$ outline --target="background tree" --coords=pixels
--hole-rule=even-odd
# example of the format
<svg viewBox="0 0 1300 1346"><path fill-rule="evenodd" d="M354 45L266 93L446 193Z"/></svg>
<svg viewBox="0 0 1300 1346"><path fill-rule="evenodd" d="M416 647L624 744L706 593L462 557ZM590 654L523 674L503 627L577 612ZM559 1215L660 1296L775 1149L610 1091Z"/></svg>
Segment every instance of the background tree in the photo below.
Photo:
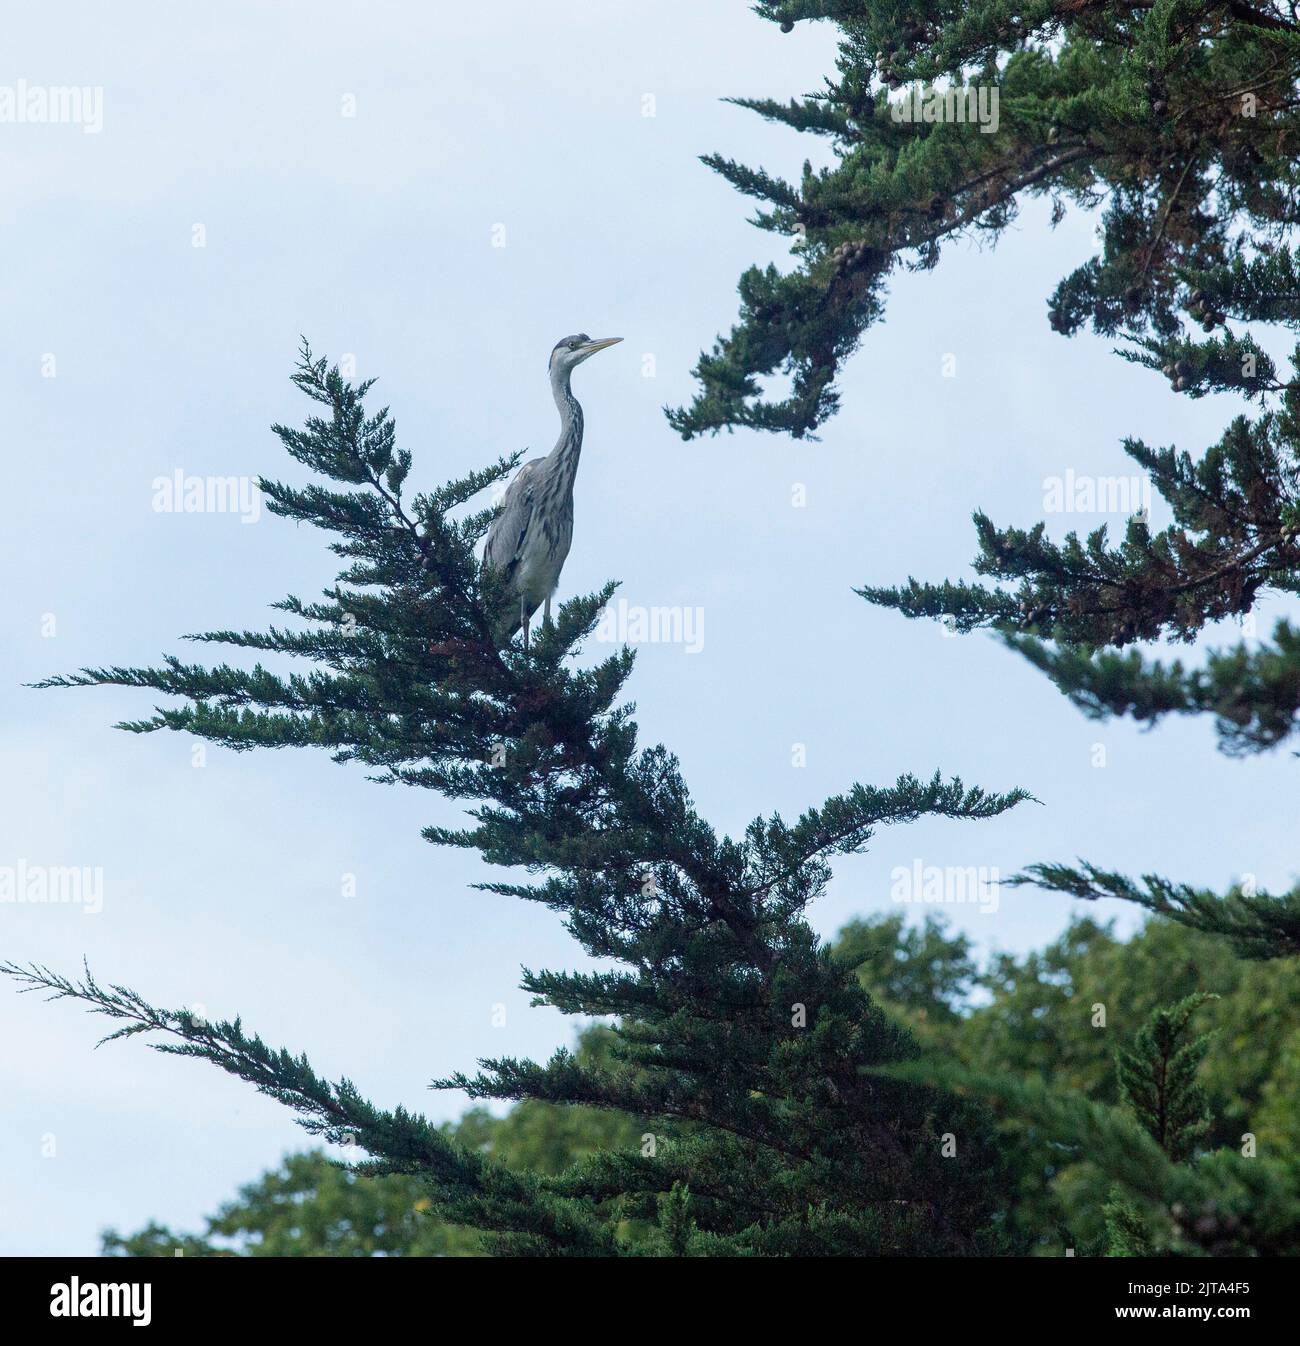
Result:
<svg viewBox="0 0 1300 1346"><path fill-rule="evenodd" d="M925 1079L985 1098L999 1111L1015 1187L1007 1196L1009 1221L1037 1251L1058 1255L1064 1246L1085 1255L1295 1255L1300 1249L1300 1163L1293 1089L1295 1048L1299 1026L1294 959L1260 963L1234 959L1222 941L1156 918L1130 944L1120 944L1103 928L1082 920L1042 954L994 957L980 980L995 999L958 1016L955 1028L932 1038L930 1060L883 1068L893 1077ZM1225 1005L1199 990L1173 1006L1144 1007L1170 990L1160 979L1172 973L1176 982L1230 986ZM1208 1061L1221 1035L1227 1043L1211 1070Z"/></svg>
<svg viewBox="0 0 1300 1346"><path fill-rule="evenodd" d="M1136 1050L1141 1033L1168 997L1204 995L1196 1016L1205 1053L1195 1073L1210 1123L1200 1147L1207 1153L1238 1145L1251 1132L1271 1155L1300 1156L1300 1115L1295 1106L1300 1048L1300 982L1295 961L1238 959L1225 942L1155 916L1126 940L1085 915L1043 950L973 959L968 940L933 917L908 928L897 913L854 920L832 942L833 956L852 969L869 994L932 1049L975 1069L1041 1083L1049 1092L1107 1106L1122 1103L1115 1055ZM353 1175L318 1153L291 1157L223 1207L200 1235L184 1235L152 1224L130 1236L105 1235L105 1252L127 1255L200 1255L230 1252L242 1255L386 1252L390 1255L473 1255L482 1247L472 1230L450 1228L433 1213L423 1179L403 1175L372 1178ZM1021 1233L1021 1247L1058 1257L1065 1248L1146 1256L1158 1247L1136 1200L1098 1174L1088 1158L1027 1125L1003 1138L1010 1153L999 1198L1005 1221ZM499 1119L476 1107L444 1129L461 1143L520 1169L554 1175L593 1151L636 1147L644 1122L586 1108L523 1102ZM580 1061L614 1044L608 1030L593 1027L582 1034L575 1053ZM649 1247L653 1230L644 1222L625 1226L628 1239ZM1104 1026L1097 1024L1094 1007L1101 999L1108 1011Z"/></svg>

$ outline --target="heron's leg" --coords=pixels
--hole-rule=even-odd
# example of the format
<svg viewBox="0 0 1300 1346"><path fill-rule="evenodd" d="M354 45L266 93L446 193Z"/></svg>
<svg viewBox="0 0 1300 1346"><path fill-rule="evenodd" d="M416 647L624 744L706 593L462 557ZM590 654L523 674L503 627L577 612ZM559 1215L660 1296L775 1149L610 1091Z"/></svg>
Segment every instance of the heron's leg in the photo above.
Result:
<svg viewBox="0 0 1300 1346"><path fill-rule="evenodd" d="M551 602L550 595L546 597L544 605L544 627L549 628L551 624Z"/></svg>

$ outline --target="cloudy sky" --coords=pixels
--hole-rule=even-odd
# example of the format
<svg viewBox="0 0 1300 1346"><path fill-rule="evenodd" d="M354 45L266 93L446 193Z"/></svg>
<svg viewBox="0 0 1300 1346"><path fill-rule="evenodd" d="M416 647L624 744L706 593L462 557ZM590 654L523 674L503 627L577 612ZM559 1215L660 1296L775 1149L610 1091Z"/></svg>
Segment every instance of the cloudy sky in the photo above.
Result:
<svg viewBox="0 0 1300 1346"><path fill-rule="evenodd" d="M968 573L975 506L1008 523L1039 519L1047 477L1127 473L1123 436L1201 450L1234 408L1223 398L1192 404L1089 337L1066 342L1047 330L1044 297L1093 246L1092 221L1074 214L1052 233L1044 209L1031 206L995 252L955 248L934 274L904 278L843 379L844 410L815 445L744 433L683 445L660 411L690 398L695 355L733 320L739 271L783 251L746 221L752 207L696 160L714 150L788 174L823 148L720 101L727 95L793 96L816 88L834 55L830 31L777 32L737 0L571 0L563 5L227 4L206 9L140 1L19 8L9 17L0 86L102 88L102 127L0 122L5 484L0 871L83 865L103 874L102 908L0 904L0 955L128 984L156 1003L233 1016L332 1075L349 1074L374 1101L454 1117L464 1099L427 1091L428 1081L490 1054L545 1056L573 1027L517 990L518 969L584 963L554 914L469 889L484 867L421 842L420 826L461 816L446 800L379 788L319 755L194 753L188 739L117 733L113 721L149 713L151 699L125 691L34 692L21 684L88 664L150 662L200 628L259 625L283 593L313 594L334 572L319 535L268 516L155 511L155 479L286 472L270 422L299 420L307 407L288 381L299 336L379 382L425 487L518 447L547 451L556 434L544 363L555 339L574 330L627 338L576 376L589 428L563 596L619 578L627 604L698 613L694 644L646 644L631 684L644 739L676 750L705 816L729 831L774 808L792 814L849 785L942 769L993 789L1022 785L1042 799L992 823L924 823L882 834L870 854L844 862L812 919L827 936L854 915L891 910L891 871L915 863L998 868L1082 854L1116 868L1222 885L1247 871L1269 886L1291 882L1289 758L1231 762L1216 753L1209 725L1094 725L986 635L957 639L863 604L851 586ZM102 1023L0 985L0 1253L91 1253L104 1226L131 1230L151 1218L187 1228L305 1138L281 1108L207 1066L151 1054L139 1040L92 1050ZM1070 919L1066 900L1004 889L996 912L948 910L984 949L1040 946ZM1054 535L1104 519L1055 514Z"/></svg>

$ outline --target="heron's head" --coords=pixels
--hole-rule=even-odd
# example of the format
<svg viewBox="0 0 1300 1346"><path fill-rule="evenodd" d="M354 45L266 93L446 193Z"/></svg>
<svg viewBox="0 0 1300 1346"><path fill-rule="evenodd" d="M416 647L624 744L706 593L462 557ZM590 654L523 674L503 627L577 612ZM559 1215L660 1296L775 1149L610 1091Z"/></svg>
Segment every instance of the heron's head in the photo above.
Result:
<svg viewBox="0 0 1300 1346"><path fill-rule="evenodd" d="M552 374L569 374L573 369L596 353L623 340L619 337L594 340L585 334L577 334L562 339L556 344L551 353L549 365Z"/></svg>

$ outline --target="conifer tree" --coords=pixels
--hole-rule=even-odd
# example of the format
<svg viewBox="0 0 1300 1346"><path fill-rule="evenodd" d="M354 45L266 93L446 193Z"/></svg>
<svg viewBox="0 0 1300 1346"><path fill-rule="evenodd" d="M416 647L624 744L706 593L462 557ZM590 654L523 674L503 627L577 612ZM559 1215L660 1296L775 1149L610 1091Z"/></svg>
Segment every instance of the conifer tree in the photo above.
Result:
<svg viewBox="0 0 1300 1346"><path fill-rule="evenodd" d="M1043 526L1003 528L978 512L976 573L989 581L863 586L862 597L911 617L940 619L957 632L989 627L1054 681L1086 714L1154 721L1171 714L1211 715L1227 753L1267 752L1292 738L1300 715L1300 639L1291 623L1278 622L1271 641L1211 653L1201 668L1145 656L1135 643L1191 640L1212 621L1247 618L1263 590L1300 594L1300 347L1284 370L1267 351L1271 332L1300 329L1300 196L1300 18L1289 4L1182 0L1051 0L1029 5L925 3L901 8L887 0L772 0L754 8L787 31L800 21L830 20L839 28L839 59L825 89L799 100L737 99L767 119L828 140L836 162L793 183L715 155L705 161L762 205L756 224L792 239L793 269L752 269L740 280L741 321L698 362L699 395L668 418L684 437L741 426L811 435L837 408L836 374L882 312L891 271L936 267L945 243L965 236L996 240L1028 197L1050 198L1054 223L1070 206L1102 210L1099 255L1082 261L1048 297L1047 326L1065 336L1086 328L1124 342L1123 357L1160 375L1173 395L1237 394L1255 405L1200 456L1130 440L1123 448L1148 474L1173 516L1165 529L1137 514L1117 545L1101 530L1052 542ZM1220 1150L1183 1165L1119 1110L1053 1094L1030 1079L979 1075L949 1063L891 1067L889 1074L973 1088L1085 1156L1109 1183L1112 1251L1292 1251L1300 1183L1294 1158L1259 1160ZM1124 897L1195 929L1228 937L1241 955L1270 960L1300 953L1300 887L1276 896L1239 886L1222 895L1148 874L1138 882L1087 862L1030 866L1020 880L1084 898ZM981 87L998 93L998 126L973 127ZM1143 1061L1174 1028L1170 1019L1134 1049ZM762 381L779 372L791 380L783 399L768 395ZM1132 1058L1124 1068L1136 1101L1140 1071Z"/></svg>
<svg viewBox="0 0 1300 1346"><path fill-rule="evenodd" d="M1198 992L1173 1005L1157 1009L1139 1031L1131 1047L1121 1049L1115 1057L1119 1095L1134 1118L1172 1161L1188 1163L1211 1125L1205 1094L1196 1076L1210 1043L1208 1034L1190 1034L1192 1016L1212 997ZM1136 1202L1116 1186L1104 1208L1108 1256L1153 1256L1161 1245ZM1240 1223L1232 1215L1220 1224L1215 1201L1206 1201L1198 1224L1201 1235L1228 1236L1238 1233ZM1186 1207L1180 1200L1171 1205L1170 1235L1180 1238Z"/></svg>
<svg viewBox="0 0 1300 1346"><path fill-rule="evenodd" d="M562 1049L545 1065L505 1057L437 1084L464 1089L473 1098L578 1104L646 1119L640 1147L595 1153L556 1176L513 1170L401 1107L386 1112L363 1099L348 1080L324 1081L304 1057L270 1047L241 1024L156 1008L134 990L36 967L6 966L31 989L81 1001L117 1023L109 1038L153 1034L158 1050L207 1060L294 1109L311 1134L352 1143L373 1158L365 1172L421 1176L440 1217L484 1232L494 1253L607 1255L627 1251L619 1221L644 1220L660 1228L662 1250L677 1254L968 1253L1006 1247L998 1203L1000 1155L981 1108L922 1083L871 1076L869 1069L916 1055L916 1046L811 932L804 910L825 889L832 857L863 850L878 828L924 816L987 819L1025 799L1023 792L989 793L956 780L904 778L883 789L857 785L792 821L759 816L740 837L720 836L695 809L675 758L662 746L641 748L623 691L634 661L626 648L595 662L580 656L614 587L567 602L528 650L493 640L491 581L481 581L474 550L493 513L470 508L476 495L511 469L513 459L408 498L412 461L387 410L367 411L368 382L355 387L304 347L294 382L318 407L302 428L274 427L286 450L313 475L305 485L261 481L272 513L324 529L345 567L320 600L279 602L291 625L207 632L191 639L278 661L305 660L306 673L167 658L157 667L95 667L42 685L145 688L170 700L124 730L186 732L239 751L290 746L325 748L337 762L362 762L377 781L429 789L472 806L470 826L425 829L430 842L471 849L512 873L481 887L554 909L587 953L617 969L590 973L524 971L523 987L562 1012L618 1020L609 1058L585 1061Z"/></svg>
<svg viewBox="0 0 1300 1346"><path fill-rule="evenodd" d="M1224 1162L1214 1151L1237 1148L1245 1131L1257 1134L1276 1164L1300 1155L1300 1124L1294 1106L1300 1023L1300 988L1288 962L1238 959L1222 941L1156 917L1126 940L1082 914L1047 948L1019 956L1003 951L977 966L965 938L933 919L906 929L896 913L855 920L841 931L831 948L890 1013L914 1029L927 1050L1003 1076L1040 1079L1048 1091L1121 1106L1116 1056L1138 1057L1137 1076L1159 1091L1167 1053L1138 1053L1143 1031L1171 1013L1166 1000L1199 995L1197 1067L1182 1098L1201 1092L1210 1129L1197 1139L1191 1160ZM439 1223L419 1177L358 1178L317 1153L299 1154L244 1188L194 1235L151 1224L131 1234L105 1234L103 1251L131 1256L218 1255L265 1256L384 1253L388 1255L466 1254L479 1248L473 1233ZM1217 1211L1171 1196L1165 1210L1097 1173L1090 1146L1049 1134L1033 1119L1002 1138L1010 1170L999 1200L1026 1248L1057 1257L1065 1249L1118 1256L1153 1255L1178 1224L1218 1228ZM591 1151L639 1145L645 1121L610 1113L526 1101L498 1119L479 1106L442 1128L459 1142L517 1168L554 1176ZM665 1252L663 1206L657 1222L625 1223L623 1233L649 1251ZM606 1058L615 1040L605 1028L588 1028L574 1049L579 1062ZM1112 1014L1109 1031L1099 1031L1087 1011L1101 987ZM1195 1040L1186 1023L1177 1035L1176 1051ZM1194 1124L1199 1110L1193 1100L1184 1111ZM1113 1031L1128 1045L1113 1051ZM1224 1223L1240 1234L1230 1210Z"/></svg>
<svg viewBox="0 0 1300 1346"><path fill-rule="evenodd" d="M754 10L787 32L801 22L833 21L840 41L836 68L823 89L801 98L741 97L733 101L775 123L825 139L836 162L794 183L715 154L704 162L761 205L754 224L792 240L793 268L752 268L740 279L740 320L696 365L700 390L692 404L669 415L685 438L740 425L807 436L838 408L835 376L882 311L891 272L932 269L946 244L966 238L996 241L1028 197L1047 197L1058 220L1069 207L1104 208L1101 250L1062 280L1048 301L1048 323L1060 334L1083 328L1155 343L1175 388L1197 396L1216 378L1253 392L1269 387L1273 370L1247 339L1224 329L1238 296L1233 281L1254 274L1275 297L1269 318L1295 311L1291 260L1243 247L1243 235L1271 248L1293 223L1299 138L1295 81L1300 55L1300 19L1280 0L1037 0L1023 5L957 0L762 0ZM1206 331L1224 330L1221 340L1183 351L1177 338L1184 305ZM791 376L789 394L779 401L765 394L762 381L779 372Z"/></svg>
<svg viewBox="0 0 1300 1346"><path fill-rule="evenodd" d="M476 1256L482 1251L476 1232L438 1220L425 1183L418 1175L363 1176L318 1150L289 1155L280 1165L244 1186L210 1218L201 1233L180 1232L153 1222L130 1234L107 1230L100 1241L103 1255L141 1257L202 1256L278 1257L299 1256ZM473 1106L455 1122L443 1123L440 1130L458 1145L488 1155L508 1168L554 1176L595 1150L639 1145L645 1122L621 1114L528 1101L497 1118L482 1106ZM603 1026L591 1025L579 1033L573 1054L580 1065L608 1059L613 1035ZM650 1231L628 1226L628 1238L647 1238Z"/></svg>
<svg viewBox="0 0 1300 1346"><path fill-rule="evenodd" d="M1132 1046L1117 1053L1116 1066L1120 1096L1143 1127L1173 1160L1187 1160L1209 1127L1205 1095L1197 1080L1197 1071L1209 1046L1207 1035L1189 1036L1191 1017L1209 996L1197 993L1171 1006L1157 1010L1138 1033Z"/></svg>
<svg viewBox="0 0 1300 1346"><path fill-rule="evenodd" d="M890 1078L931 1082L987 1099L1000 1113L1016 1149L1050 1146L1057 1171L1067 1169L1071 1182L1057 1193L1065 1208L1067 1238L1071 1227L1086 1228L1094 1211L1103 1214L1103 1234L1094 1243L1081 1239L1083 1254L1121 1256L1294 1256L1300 1253L1300 1157L1293 1151L1259 1153L1252 1134L1243 1147L1193 1151L1209 1122L1195 1072L1206 1045L1204 1037L1187 1038L1188 1020L1205 997L1196 997L1156 1012L1116 1063L1124 1106L1101 1104L1069 1089L1052 1088L1040 1078L988 1071L946 1059L913 1061L879 1068Z"/></svg>
<svg viewBox="0 0 1300 1346"><path fill-rule="evenodd" d="M836 163L793 184L716 156L705 161L765 206L755 223L793 238L794 270L750 270L741 280L742 320L696 367L701 389L692 406L668 414L684 437L741 425L808 435L836 409L835 373L883 308L887 279L894 267L933 268L945 243L967 236L996 240L1028 197L1050 197L1055 222L1069 206L1101 209L1101 250L1063 279L1047 302L1049 328L1067 336L1085 327L1123 340L1122 356L1159 374L1179 396L1233 393L1258 405L1258 415L1238 416L1201 456L1128 439L1123 447L1169 506L1173 522L1158 531L1139 513L1116 544L1104 528L1052 542L1043 526L1001 527L977 511L975 572L990 581L864 585L861 596L914 618L939 618L956 632L991 627L1092 717L1129 716L1147 725L1171 714L1211 716L1224 751L1243 756L1286 744L1300 724L1300 633L1284 618L1268 640L1211 652L1200 668L1143 654L1135 642L1189 641L1215 620L1248 620L1262 591L1300 592L1300 347L1284 371L1266 349L1271 333L1300 331L1300 255L1292 237L1300 212L1300 19L1288 4L1047 0L1030 6L926 4L901 8L887 0L773 0L754 8L787 31L799 21L832 20L841 38L836 74L821 92L796 101L736 100L768 119L829 140ZM1021 880L1083 898L1120 897L1229 939L1250 957L1286 956L1300 951L1300 887L1276 895L1238 886L1221 895L1149 874L1138 881L1088 862L1030 866ZM979 89L998 92L997 126L976 125ZM779 371L792 376L788 398L766 400L760 380Z"/></svg>

